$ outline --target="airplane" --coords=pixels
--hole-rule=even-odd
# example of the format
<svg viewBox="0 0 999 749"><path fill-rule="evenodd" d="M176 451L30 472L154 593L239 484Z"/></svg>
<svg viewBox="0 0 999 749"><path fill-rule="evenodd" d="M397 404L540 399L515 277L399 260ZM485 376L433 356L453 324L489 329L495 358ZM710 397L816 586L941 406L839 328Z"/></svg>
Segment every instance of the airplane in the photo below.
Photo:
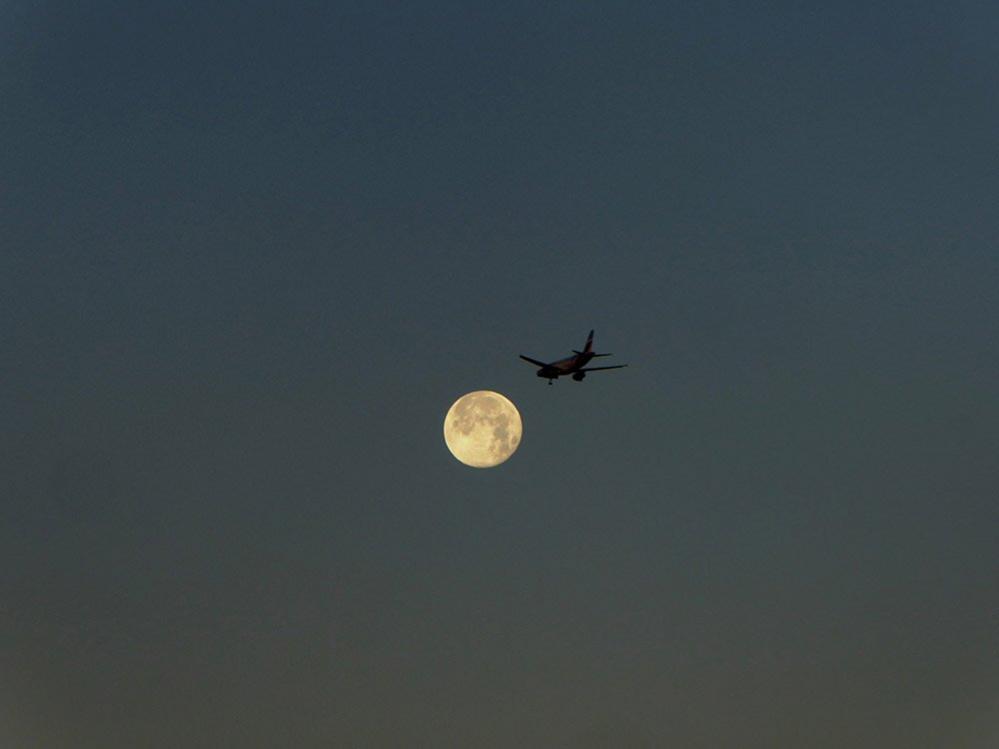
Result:
<svg viewBox="0 0 999 749"><path fill-rule="evenodd" d="M593 339L594 333L592 329L588 335L583 351L573 350L574 355L554 362L547 363L522 355L518 355L524 360L538 367L537 376L549 379L547 384L551 385L553 380L563 375L571 375L573 380L578 382L583 380L587 372L627 367L627 364L595 367L585 367L592 358L610 356L610 353L593 353Z"/></svg>

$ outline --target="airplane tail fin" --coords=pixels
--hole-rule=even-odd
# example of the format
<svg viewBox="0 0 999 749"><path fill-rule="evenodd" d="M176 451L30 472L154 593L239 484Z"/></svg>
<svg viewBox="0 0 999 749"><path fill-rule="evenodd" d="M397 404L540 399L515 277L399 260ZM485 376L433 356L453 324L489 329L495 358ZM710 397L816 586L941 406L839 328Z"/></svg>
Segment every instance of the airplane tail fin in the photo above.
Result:
<svg viewBox="0 0 999 749"><path fill-rule="evenodd" d="M574 354L590 354L594 357L601 357L610 356L613 354L607 353L597 353L593 352L593 342L594 332L592 329L588 335L583 351L573 349Z"/></svg>
<svg viewBox="0 0 999 749"><path fill-rule="evenodd" d="M592 353L593 351L593 342L594 332L592 329L588 335L583 351L573 349L573 353L577 354Z"/></svg>

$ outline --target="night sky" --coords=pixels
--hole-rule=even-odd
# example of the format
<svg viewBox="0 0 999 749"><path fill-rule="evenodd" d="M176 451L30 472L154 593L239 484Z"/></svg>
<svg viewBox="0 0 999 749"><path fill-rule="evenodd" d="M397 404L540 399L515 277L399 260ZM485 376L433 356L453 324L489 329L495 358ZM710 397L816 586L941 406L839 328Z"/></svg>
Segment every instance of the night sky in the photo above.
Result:
<svg viewBox="0 0 999 749"><path fill-rule="evenodd" d="M75 749L210 747L575 747L992 749L999 741L999 11L994 2L534 2L75 3L3 0L0 16L0 747ZM520 407L525 433L517 454L496 469L468 469L449 455L442 438L443 416L456 397L479 388L501 391ZM582 346L588 329L624 369L547 386L517 354L550 361Z"/></svg>

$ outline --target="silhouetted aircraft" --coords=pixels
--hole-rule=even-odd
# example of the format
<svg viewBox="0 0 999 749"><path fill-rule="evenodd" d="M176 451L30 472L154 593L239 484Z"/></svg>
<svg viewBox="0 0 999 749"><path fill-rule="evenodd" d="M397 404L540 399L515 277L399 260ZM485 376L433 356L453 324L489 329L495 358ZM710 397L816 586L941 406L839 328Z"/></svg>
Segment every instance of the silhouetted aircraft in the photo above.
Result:
<svg viewBox="0 0 999 749"><path fill-rule="evenodd" d="M594 333L592 329L588 335L583 351L573 350L574 355L563 359L548 363L542 362L523 355L520 358L538 367L537 376L547 378L549 386L555 378L565 375L571 375L574 381L582 381L588 372L626 367L627 364L595 367L586 367L586 364L593 358L613 355L608 353L593 353L593 339Z"/></svg>

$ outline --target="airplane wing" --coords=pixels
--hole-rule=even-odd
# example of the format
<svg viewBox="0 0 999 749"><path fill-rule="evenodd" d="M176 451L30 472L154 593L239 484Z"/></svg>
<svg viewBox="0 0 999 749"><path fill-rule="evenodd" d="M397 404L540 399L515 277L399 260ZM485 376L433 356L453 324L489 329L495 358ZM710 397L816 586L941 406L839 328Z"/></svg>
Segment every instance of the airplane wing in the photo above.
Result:
<svg viewBox="0 0 999 749"><path fill-rule="evenodd" d="M523 355L519 355L519 359L520 358L524 360L537 366L542 367L548 366L547 362L542 362L528 357Z"/></svg>
<svg viewBox="0 0 999 749"><path fill-rule="evenodd" d="M594 367L584 368L576 370L574 371L578 372L589 372L593 371L613 369L626 367L629 365L625 364L623 365L617 365Z"/></svg>

